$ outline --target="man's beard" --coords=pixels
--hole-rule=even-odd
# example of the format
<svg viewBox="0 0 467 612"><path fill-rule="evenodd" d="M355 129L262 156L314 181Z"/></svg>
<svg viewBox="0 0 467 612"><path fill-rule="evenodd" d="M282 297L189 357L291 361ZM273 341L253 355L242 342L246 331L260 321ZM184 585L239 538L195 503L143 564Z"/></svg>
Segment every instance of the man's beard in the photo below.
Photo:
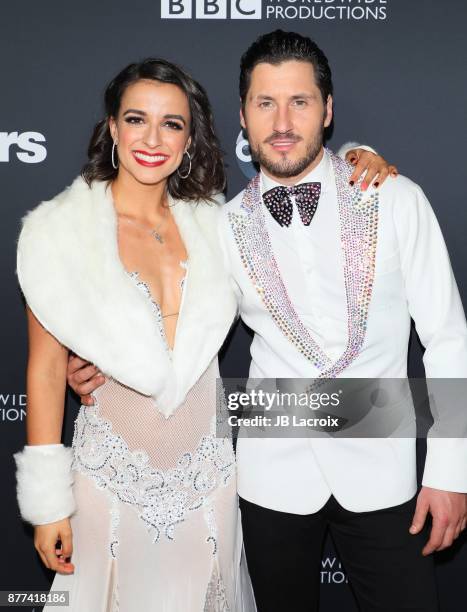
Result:
<svg viewBox="0 0 467 612"><path fill-rule="evenodd" d="M322 149L323 143L324 125L313 140L309 142L304 156L296 161L292 161L285 158L279 161L273 161L263 151L261 145L257 145L257 147L250 146L252 159L267 171L271 175L278 178L292 178L299 175L305 171L307 167L313 163ZM283 137L289 135L283 134L274 134L266 140L266 142Z"/></svg>

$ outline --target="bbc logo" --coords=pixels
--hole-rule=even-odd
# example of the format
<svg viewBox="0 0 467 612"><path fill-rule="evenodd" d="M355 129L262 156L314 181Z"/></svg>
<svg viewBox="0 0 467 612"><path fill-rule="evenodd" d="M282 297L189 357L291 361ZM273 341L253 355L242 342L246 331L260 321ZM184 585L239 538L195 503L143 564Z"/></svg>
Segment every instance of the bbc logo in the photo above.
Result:
<svg viewBox="0 0 467 612"><path fill-rule="evenodd" d="M261 19L262 15L262 0L161 0L161 19L189 19L193 18L200 19ZM195 13L193 13L193 4L195 9ZM230 14L227 13L230 7Z"/></svg>

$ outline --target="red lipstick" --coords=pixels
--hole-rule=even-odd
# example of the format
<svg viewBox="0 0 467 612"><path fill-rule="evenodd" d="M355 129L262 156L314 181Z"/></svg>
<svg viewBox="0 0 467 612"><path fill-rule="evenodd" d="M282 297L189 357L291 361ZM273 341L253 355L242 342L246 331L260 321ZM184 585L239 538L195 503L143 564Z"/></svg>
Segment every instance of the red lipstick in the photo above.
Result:
<svg viewBox="0 0 467 612"><path fill-rule="evenodd" d="M158 153L148 153L147 151L139 150L132 151L132 152L135 159L140 165L148 167L157 167L163 165L170 157L169 155Z"/></svg>

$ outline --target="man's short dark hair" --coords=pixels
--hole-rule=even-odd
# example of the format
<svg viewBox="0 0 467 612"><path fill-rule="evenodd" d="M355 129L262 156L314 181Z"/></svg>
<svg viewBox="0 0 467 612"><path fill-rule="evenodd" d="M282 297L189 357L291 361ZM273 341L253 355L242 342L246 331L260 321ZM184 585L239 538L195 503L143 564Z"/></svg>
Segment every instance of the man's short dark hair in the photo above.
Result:
<svg viewBox="0 0 467 612"><path fill-rule="evenodd" d="M247 50L242 56L240 66L240 74L239 89L242 106L244 107L253 69L260 63L266 63L277 65L286 61L295 60L307 62L313 65L316 79L316 83L320 90L324 103L333 92L332 73L326 56L316 43L309 38L293 32L287 32L279 29L259 37Z"/></svg>

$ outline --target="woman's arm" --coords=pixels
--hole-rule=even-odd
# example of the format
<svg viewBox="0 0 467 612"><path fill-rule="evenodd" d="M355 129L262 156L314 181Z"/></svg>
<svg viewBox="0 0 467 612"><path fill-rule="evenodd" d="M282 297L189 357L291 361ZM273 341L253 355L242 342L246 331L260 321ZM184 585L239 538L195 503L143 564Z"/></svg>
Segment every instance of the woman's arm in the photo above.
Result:
<svg viewBox="0 0 467 612"><path fill-rule="evenodd" d="M28 306L27 309L29 348L27 370L27 415L26 419L27 439L29 445L60 444L63 423L66 377L68 358L68 350L64 347L49 333L42 327Z"/></svg>
<svg viewBox="0 0 467 612"><path fill-rule="evenodd" d="M34 545L46 567L63 574L73 573L74 565L68 560L72 553L72 532L69 517L76 508L72 491L71 450L60 443L63 422L68 350L43 328L27 306L29 348L27 370L27 408L26 423L28 443L21 452L14 455L17 466L17 495L22 517L35 526L34 535Z"/></svg>

